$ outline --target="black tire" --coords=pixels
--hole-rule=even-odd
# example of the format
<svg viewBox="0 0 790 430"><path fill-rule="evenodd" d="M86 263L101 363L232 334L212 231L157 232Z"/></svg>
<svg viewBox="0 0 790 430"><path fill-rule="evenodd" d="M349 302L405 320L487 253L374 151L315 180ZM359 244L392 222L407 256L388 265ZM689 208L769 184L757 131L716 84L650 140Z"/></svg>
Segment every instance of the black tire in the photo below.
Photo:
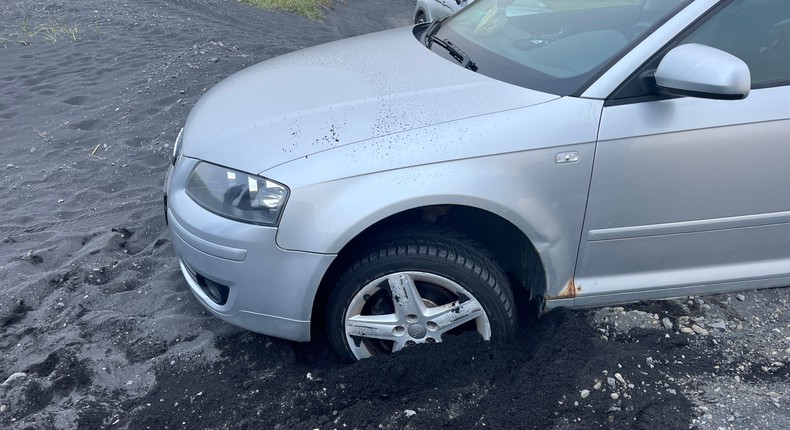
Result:
<svg viewBox="0 0 790 430"><path fill-rule="evenodd" d="M425 13L422 11L418 11L415 16L414 20L414 24L418 24L427 22Z"/></svg>
<svg viewBox="0 0 790 430"><path fill-rule="evenodd" d="M411 344L441 342L442 335L475 329L484 339L502 342L510 341L515 333L516 317L513 295L508 281L503 271L489 254L468 237L454 230L429 226L422 226L408 229L395 238L384 239L364 253L343 273L329 297L326 323L329 343L338 356L349 362L374 355L391 353Z"/></svg>

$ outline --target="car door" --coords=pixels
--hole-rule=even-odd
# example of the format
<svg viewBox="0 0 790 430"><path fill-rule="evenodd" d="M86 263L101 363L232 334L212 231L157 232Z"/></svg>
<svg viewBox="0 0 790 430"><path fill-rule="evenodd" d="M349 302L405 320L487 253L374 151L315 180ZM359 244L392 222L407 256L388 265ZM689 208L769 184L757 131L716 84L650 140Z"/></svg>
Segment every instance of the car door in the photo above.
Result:
<svg viewBox="0 0 790 430"><path fill-rule="evenodd" d="M790 2L783 0L738 0L726 2L677 39L675 43L702 43L739 56L750 68L753 88L746 99L733 101L686 97L660 97L651 89L640 95L642 85L624 85L607 103L603 111L576 274L577 304L590 304L790 284L790 167ZM634 82L645 77L661 60L659 55L634 75Z"/></svg>

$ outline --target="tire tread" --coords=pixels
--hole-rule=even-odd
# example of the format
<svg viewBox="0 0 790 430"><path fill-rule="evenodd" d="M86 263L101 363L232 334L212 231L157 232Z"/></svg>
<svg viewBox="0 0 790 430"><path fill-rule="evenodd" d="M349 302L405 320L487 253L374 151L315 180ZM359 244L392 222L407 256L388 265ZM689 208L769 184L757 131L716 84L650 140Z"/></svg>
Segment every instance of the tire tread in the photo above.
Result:
<svg viewBox="0 0 790 430"><path fill-rule="evenodd" d="M488 288L493 298L500 304L504 317L502 333L496 333L498 341L510 341L515 331L516 317L513 295L507 277L490 252L468 236L450 227L420 224L415 224L380 237L369 244L339 278L335 288L330 294L328 303L335 303L344 292L343 288L371 266L393 259L424 258L447 263L461 269L477 279ZM327 322L327 327L332 327L332 317Z"/></svg>

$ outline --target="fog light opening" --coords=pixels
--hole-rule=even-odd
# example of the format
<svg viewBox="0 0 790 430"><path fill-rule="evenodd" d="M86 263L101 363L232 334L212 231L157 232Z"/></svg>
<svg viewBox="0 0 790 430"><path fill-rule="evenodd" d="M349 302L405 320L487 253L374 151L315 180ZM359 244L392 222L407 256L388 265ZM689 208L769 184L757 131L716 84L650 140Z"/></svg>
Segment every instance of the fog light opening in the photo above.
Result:
<svg viewBox="0 0 790 430"><path fill-rule="evenodd" d="M215 282L198 275L198 283L200 286L202 291L214 302L219 305L224 305L227 301L229 292L229 288L226 286Z"/></svg>

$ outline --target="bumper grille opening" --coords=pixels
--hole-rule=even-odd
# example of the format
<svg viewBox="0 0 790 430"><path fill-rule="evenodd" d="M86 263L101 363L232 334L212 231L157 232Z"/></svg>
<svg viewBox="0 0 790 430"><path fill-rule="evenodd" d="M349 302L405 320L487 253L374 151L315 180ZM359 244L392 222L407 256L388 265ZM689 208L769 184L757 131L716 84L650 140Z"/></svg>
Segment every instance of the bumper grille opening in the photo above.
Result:
<svg viewBox="0 0 790 430"><path fill-rule="evenodd" d="M211 299L215 303L219 305L223 305L227 303L229 292L229 287L206 278L184 263L184 265L193 279L200 287L203 293Z"/></svg>
<svg viewBox="0 0 790 430"><path fill-rule="evenodd" d="M201 287L204 293L213 301L219 305L224 305L227 301L229 292L229 288L226 286L212 281L201 276L199 276L198 283Z"/></svg>

